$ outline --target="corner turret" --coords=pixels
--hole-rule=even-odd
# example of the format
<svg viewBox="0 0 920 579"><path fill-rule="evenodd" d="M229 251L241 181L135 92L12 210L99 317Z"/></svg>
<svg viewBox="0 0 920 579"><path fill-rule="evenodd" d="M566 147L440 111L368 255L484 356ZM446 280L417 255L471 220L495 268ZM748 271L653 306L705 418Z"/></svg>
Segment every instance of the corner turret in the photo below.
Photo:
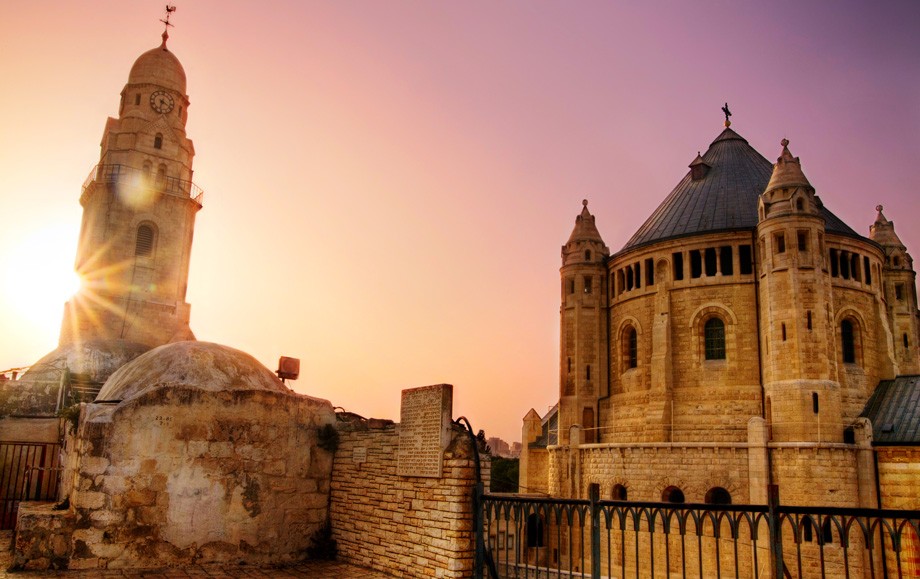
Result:
<svg viewBox="0 0 920 579"><path fill-rule="evenodd" d="M588 209L588 201L584 199L582 212L576 217L576 224L567 242L562 248L561 288L560 401L559 444L568 443L568 428L573 425L581 425L585 442L597 441L596 421L598 397L607 392L607 352L603 346L606 334L608 299L606 263L610 253L595 225L595 218Z"/></svg>
<svg viewBox="0 0 920 579"><path fill-rule="evenodd" d="M884 253L883 276L885 281L883 290L893 341L893 346L899 374L916 374L920 372L920 322L917 304L916 279L912 258L895 231L894 223L885 217L882 205L878 205L876 221L870 226L870 238L881 246Z"/></svg>

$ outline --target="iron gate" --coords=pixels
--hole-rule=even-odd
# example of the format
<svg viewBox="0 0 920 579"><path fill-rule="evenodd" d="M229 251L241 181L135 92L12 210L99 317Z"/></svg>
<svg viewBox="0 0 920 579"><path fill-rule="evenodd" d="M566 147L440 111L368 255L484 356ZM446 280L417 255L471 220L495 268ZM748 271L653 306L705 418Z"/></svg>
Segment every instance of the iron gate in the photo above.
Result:
<svg viewBox="0 0 920 579"><path fill-rule="evenodd" d="M15 529L19 502L25 500L48 501L56 500L60 473L59 458L61 445L57 443L15 442L0 442L0 530Z"/></svg>

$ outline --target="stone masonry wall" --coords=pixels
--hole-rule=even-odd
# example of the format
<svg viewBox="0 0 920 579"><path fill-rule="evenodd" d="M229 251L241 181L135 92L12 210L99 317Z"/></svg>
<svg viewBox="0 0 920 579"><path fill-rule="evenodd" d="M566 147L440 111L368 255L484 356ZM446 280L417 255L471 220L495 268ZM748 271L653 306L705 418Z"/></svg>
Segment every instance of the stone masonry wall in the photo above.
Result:
<svg viewBox="0 0 920 579"><path fill-rule="evenodd" d="M69 564L70 569L101 569L176 566L198 563L284 564L305 559L313 537L326 521L332 454L318 446L318 429L334 420L330 403L305 396L262 391L208 392L178 387L159 388L119 405L93 404L85 407L67 476L74 478L70 504L75 520Z"/></svg>
<svg viewBox="0 0 920 579"><path fill-rule="evenodd" d="M333 465L330 514L341 560L372 568L400 577L411 578L422 577L466 578L471 576L473 568L474 544L472 501L475 478L473 449L467 435L459 430L453 430L451 442L443 456L442 476L438 478L407 477L397 475L397 455L400 425L373 421L339 425L340 438ZM488 461L483 461L484 488L488 489Z"/></svg>

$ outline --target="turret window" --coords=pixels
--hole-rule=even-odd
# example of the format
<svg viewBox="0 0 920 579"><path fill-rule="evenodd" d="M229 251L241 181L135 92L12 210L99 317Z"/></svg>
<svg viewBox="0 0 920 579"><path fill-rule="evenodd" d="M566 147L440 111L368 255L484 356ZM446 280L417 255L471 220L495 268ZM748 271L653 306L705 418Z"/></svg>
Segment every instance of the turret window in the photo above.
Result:
<svg viewBox="0 0 920 579"><path fill-rule="evenodd" d="M154 148L157 149L161 149L162 147L163 138L162 134L158 133L155 135L154 142Z"/></svg>
<svg viewBox="0 0 920 579"><path fill-rule="evenodd" d="M575 292L575 282L574 278L567 278L565 281L566 288L566 292L569 294L574 294Z"/></svg>
<svg viewBox="0 0 920 579"><path fill-rule="evenodd" d="M590 262L592 257L591 251L590 250L586 250L584 256L585 254L585 261L586 261Z"/></svg>
<svg viewBox="0 0 920 579"><path fill-rule="evenodd" d="M863 259L863 269L865 273L865 284L872 286L872 276L869 258L864 256Z"/></svg>
<svg viewBox="0 0 920 579"><path fill-rule="evenodd" d="M725 345L725 326L723 321L717 317L713 317L706 322L704 327L705 357L706 360L723 360L726 358Z"/></svg>
<svg viewBox="0 0 920 579"><path fill-rule="evenodd" d="M797 246L799 252L804 252L808 250L808 231L797 231Z"/></svg>
<svg viewBox="0 0 920 579"><path fill-rule="evenodd" d="M895 297L897 301L903 301L904 298L903 295L904 294L903 289L904 288L903 284L895 284L894 289L895 287Z"/></svg>
<svg viewBox="0 0 920 579"><path fill-rule="evenodd" d="M153 226L146 224L142 224L137 228L136 243L136 248L135 255L138 257L150 257L153 253L155 242L155 232Z"/></svg>
<svg viewBox="0 0 920 579"><path fill-rule="evenodd" d="M584 282L584 293L591 294L593 290L593 278L590 276L584 276L583 280Z"/></svg>
<svg viewBox="0 0 920 579"><path fill-rule="evenodd" d="M134 103L136 106L141 104L141 96L139 93L135 95L135 101Z"/></svg>
<svg viewBox="0 0 920 579"><path fill-rule="evenodd" d="M778 254L785 253L786 250L785 245L785 236L783 232L779 232L774 234L773 243L774 241L774 253Z"/></svg>

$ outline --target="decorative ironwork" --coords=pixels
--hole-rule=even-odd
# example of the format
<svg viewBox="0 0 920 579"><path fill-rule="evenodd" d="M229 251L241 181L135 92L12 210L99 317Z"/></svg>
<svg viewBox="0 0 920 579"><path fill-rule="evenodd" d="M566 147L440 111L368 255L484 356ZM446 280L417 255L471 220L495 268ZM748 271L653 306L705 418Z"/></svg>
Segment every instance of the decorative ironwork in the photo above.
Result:
<svg viewBox="0 0 920 579"><path fill-rule="evenodd" d="M191 181L154 174L145 170L118 164L99 164L93 168L83 184L81 195L86 193L87 189L95 183L116 184L142 188L153 192L185 198L189 198L202 207L204 192Z"/></svg>
<svg viewBox="0 0 920 579"><path fill-rule="evenodd" d="M482 569L476 577L552 579L579 577L774 577L913 577L920 572L920 511L781 506L776 494L767 505L674 504L599 500L597 487L591 484L589 500L543 498L508 495L485 495L480 498L486 559L494 561L496 572L486 575Z"/></svg>

